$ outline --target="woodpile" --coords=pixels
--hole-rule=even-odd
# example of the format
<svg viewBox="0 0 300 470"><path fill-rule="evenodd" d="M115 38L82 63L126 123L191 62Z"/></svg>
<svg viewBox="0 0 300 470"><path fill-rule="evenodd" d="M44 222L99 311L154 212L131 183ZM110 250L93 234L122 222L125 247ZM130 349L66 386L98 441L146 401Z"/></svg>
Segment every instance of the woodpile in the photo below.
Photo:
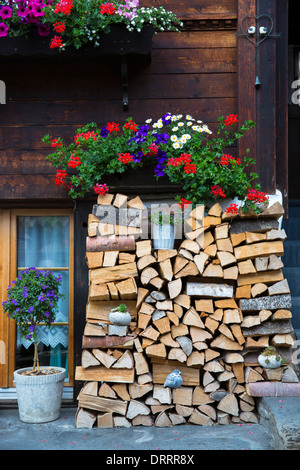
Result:
<svg viewBox="0 0 300 470"><path fill-rule="evenodd" d="M86 324L83 335L81 365L77 367L75 379L85 383L78 396L76 427L169 426L187 423L202 425L241 423L257 423L259 419L255 407L255 401L246 385L259 381L296 382L291 361L293 331L291 320L291 298L287 281L283 276L282 268L283 242L286 237L284 230L278 229L278 218L283 214L281 205L270 206L262 216L253 218L237 217L229 218L216 203L203 219L203 211L192 210L188 225L190 229L176 250L153 250L151 239L141 240L144 205L139 197L129 200L125 195L108 195L99 197L89 218L86 259L89 269L89 295L86 311ZM285 364L275 371L263 369L257 361L258 356L268 345L274 345L286 360ZM124 302L131 317L131 323L127 326L110 325L109 311ZM181 372L182 384L179 388L164 387L166 377L176 369Z"/></svg>

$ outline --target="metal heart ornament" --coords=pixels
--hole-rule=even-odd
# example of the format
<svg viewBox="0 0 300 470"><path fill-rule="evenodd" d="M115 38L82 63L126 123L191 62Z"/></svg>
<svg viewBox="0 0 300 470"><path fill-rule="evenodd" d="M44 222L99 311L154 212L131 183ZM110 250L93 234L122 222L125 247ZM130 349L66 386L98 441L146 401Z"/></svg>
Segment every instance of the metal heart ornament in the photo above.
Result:
<svg viewBox="0 0 300 470"><path fill-rule="evenodd" d="M259 15L247 15L242 19L241 24L241 30L244 36L253 44L257 47L260 44L264 41L270 36L273 31L274 23L273 24L273 19L267 14L263 14ZM260 38L258 40L252 39L249 35L248 31L248 27L246 28L246 32L244 27L248 21L248 20L252 20L252 24L254 21L256 26L256 31L258 30L258 26L261 19L267 19L268 21L267 31L262 38L256 34L256 38Z"/></svg>

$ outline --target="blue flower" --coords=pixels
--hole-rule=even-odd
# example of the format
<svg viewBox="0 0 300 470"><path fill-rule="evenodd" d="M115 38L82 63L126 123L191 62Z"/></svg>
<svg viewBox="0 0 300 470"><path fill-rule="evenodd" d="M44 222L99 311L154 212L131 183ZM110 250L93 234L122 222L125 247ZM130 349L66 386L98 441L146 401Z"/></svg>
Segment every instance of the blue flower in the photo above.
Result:
<svg viewBox="0 0 300 470"><path fill-rule="evenodd" d="M49 317L50 316L50 312L48 311L47 310L44 314L44 316Z"/></svg>
<svg viewBox="0 0 300 470"><path fill-rule="evenodd" d="M167 133L163 133L161 134L157 133L153 133L153 136L156 137L155 145L156 144L158 145L162 143L167 143L167 142L170 137Z"/></svg>
<svg viewBox="0 0 300 470"><path fill-rule="evenodd" d="M157 177L158 177L164 176L165 172L164 174L165 166L163 166L163 165L159 163L155 168L154 171Z"/></svg>
<svg viewBox="0 0 300 470"><path fill-rule="evenodd" d="M109 135L109 131L108 131L106 126L104 126L100 131L100 136L105 138Z"/></svg>
<svg viewBox="0 0 300 470"><path fill-rule="evenodd" d="M35 309L31 306L30 308L29 306L28 313L32 313L34 310Z"/></svg>
<svg viewBox="0 0 300 470"><path fill-rule="evenodd" d="M30 324L29 329L30 332L34 331L35 327L35 325L31 325Z"/></svg>
<svg viewBox="0 0 300 470"><path fill-rule="evenodd" d="M139 151L136 152L136 154L131 154L133 158L133 161L138 163L142 163L141 162L143 156L143 152L139 150Z"/></svg>

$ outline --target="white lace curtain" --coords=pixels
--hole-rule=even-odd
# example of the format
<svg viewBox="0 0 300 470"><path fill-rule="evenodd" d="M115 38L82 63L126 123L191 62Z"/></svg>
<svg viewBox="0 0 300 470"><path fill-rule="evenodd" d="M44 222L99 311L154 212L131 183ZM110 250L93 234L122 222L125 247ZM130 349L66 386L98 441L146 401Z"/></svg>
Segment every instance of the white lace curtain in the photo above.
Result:
<svg viewBox="0 0 300 470"><path fill-rule="evenodd" d="M55 268L55 274L61 274L63 279L61 291L66 296L59 304L59 313L56 315L55 322L68 322L69 318L68 304L69 284L69 218L66 216L23 216L18 218L18 268L34 267L39 268ZM47 346L58 349L62 346L68 348L68 325L55 325L50 328L43 326L38 326L38 337L40 342ZM17 347L22 345L27 349L33 342L22 337L17 333Z"/></svg>

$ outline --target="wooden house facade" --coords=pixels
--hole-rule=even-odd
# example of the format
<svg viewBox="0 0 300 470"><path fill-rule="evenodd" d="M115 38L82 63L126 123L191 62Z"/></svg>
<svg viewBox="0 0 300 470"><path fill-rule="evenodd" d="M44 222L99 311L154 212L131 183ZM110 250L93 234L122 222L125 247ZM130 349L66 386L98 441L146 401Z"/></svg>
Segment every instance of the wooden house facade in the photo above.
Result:
<svg viewBox="0 0 300 470"><path fill-rule="evenodd" d="M281 190L284 208L288 209L289 185L289 164L292 186L289 193L298 200L297 163L299 108L291 102L291 73L295 75L297 47L300 43L293 18L297 17L297 2L285 0L141 0L140 5L161 5L177 14L184 24L180 34L175 32L161 32L154 36L151 57L132 57L128 59L128 77L123 77L121 59L91 58L82 55L65 57L6 56L2 54L0 41L1 71L0 78L6 85L6 102L0 108L0 298L4 301L7 287L20 268L33 265L37 252L46 253L43 246L35 244L34 235L43 230L43 224L53 224L57 229L57 240L44 240L50 250L40 260L52 268L63 274L67 292L66 315L56 325L68 339L61 354L68 369L68 386L74 387L74 368L80 361L82 332L87 294L88 272L85 261L85 243L87 232L87 218L95 199L94 194L74 204L64 189L54 185L55 170L45 158L50 149L40 142L45 134L63 136L67 141L76 129L91 121L101 125L113 121L122 123L130 115L140 124L150 117L157 119L167 112L186 113L204 121L212 130L216 129L218 117L223 115L238 114L240 121L251 119L257 124L233 152L242 156L248 147L255 159L262 189L269 194ZM13 321L2 315L0 319L0 378L0 389L4 392L13 388L13 371L18 361L19 366L26 362L26 345L21 345ZM163 180L158 184L153 177L141 172L120 177L111 176L107 183L112 191L156 198L160 195L172 195L172 187ZM265 36L249 37L247 30L250 23L258 29L265 18L271 18L272 27ZM42 352L46 362L50 355L61 348L61 342L52 343L50 338ZM288 136L289 100L293 132L292 136ZM289 48L289 30L294 32L293 43ZM288 140L294 142L289 156ZM124 95L128 101L128 108L124 109ZM289 9L294 12L289 22ZM29 239L32 245L26 248Z"/></svg>

